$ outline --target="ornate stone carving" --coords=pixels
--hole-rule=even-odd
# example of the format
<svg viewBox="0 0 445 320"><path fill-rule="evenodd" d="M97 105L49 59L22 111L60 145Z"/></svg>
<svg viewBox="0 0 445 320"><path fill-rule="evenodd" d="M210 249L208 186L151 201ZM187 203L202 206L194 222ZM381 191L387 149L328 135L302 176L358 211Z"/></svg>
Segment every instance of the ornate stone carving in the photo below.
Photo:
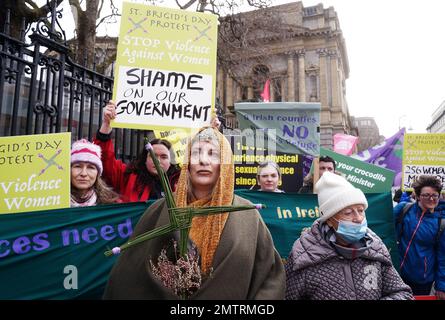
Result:
<svg viewBox="0 0 445 320"><path fill-rule="evenodd" d="M337 50L330 50L329 49L328 54L331 58L334 58L338 56L338 54Z"/></svg>
<svg viewBox="0 0 445 320"><path fill-rule="evenodd" d="M304 57L306 52L305 49L298 49L300 50L296 50L296 52L295 52L298 57Z"/></svg>
<svg viewBox="0 0 445 320"><path fill-rule="evenodd" d="M327 56L329 52L328 49L324 48L320 48L322 49L318 49L317 48L316 53L318 53L320 57L325 56Z"/></svg>

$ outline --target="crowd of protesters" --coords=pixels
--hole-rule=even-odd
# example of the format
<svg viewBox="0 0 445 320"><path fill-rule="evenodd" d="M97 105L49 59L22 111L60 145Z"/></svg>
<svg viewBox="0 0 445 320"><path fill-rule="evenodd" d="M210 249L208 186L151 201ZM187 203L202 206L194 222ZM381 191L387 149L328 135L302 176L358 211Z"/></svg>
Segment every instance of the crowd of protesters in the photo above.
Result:
<svg viewBox="0 0 445 320"><path fill-rule="evenodd" d="M369 229L365 213L368 203L362 191L354 187L340 174L336 173L336 163L331 157L321 157L318 162L320 179L314 184L313 173L308 174L299 193L317 193L320 216L295 242L284 265L275 249L271 235L257 210L245 215L222 214L194 217L192 221L189 240L197 249L202 277L208 283L192 297L199 299L294 299L329 300L413 300L415 295L435 295L438 299L445 300L445 222L444 216L445 200L441 199L442 183L434 176L420 176L413 184L414 192L397 191L393 199L397 204L394 208L394 220L400 261L400 265L394 266L386 246L376 233ZM93 143L83 139L73 143L71 154L71 205L74 207L158 199L146 212L137 226L132 238L169 220L157 171L147 149L143 148L137 158L128 165L116 159L111 138L111 121L116 117L116 106L111 100L104 109L102 125L98 131ZM172 164L173 147L167 140L155 139L150 142L175 194L176 202L181 206L204 206L245 204L250 202L234 194L234 169L230 145L218 129L220 122L214 119L209 127L201 129L187 147L188 153L182 168ZM173 234L130 250L120 257L113 269L108 283L105 298L175 298L172 294L155 279L144 257L148 254L158 257L170 238L177 239L177 235ZM257 180L260 191L280 193L281 172L277 162L265 161L258 165Z"/></svg>

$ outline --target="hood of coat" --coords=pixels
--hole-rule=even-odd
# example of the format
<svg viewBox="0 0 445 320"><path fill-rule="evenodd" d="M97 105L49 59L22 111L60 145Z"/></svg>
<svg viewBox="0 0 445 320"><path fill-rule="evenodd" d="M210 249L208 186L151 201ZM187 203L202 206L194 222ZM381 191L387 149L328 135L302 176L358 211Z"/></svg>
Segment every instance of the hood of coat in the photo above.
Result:
<svg viewBox="0 0 445 320"><path fill-rule="evenodd" d="M319 264L330 259L340 256L340 254L335 250L333 245L325 240L320 227L320 221L316 220L308 231L302 233L299 239L293 245L291 256L290 258L293 259L293 269L296 270ZM368 228L366 236L366 243L364 247L357 249L357 253L356 257L379 261L390 266L392 263L390 255L387 249L384 245L382 241L373 231ZM354 249L342 248L345 250L352 250Z"/></svg>

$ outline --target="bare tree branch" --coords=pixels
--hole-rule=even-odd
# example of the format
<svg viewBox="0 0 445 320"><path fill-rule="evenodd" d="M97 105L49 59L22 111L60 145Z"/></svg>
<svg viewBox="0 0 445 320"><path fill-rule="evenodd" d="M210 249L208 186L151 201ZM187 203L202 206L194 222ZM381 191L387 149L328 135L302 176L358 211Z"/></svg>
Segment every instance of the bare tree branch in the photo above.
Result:
<svg viewBox="0 0 445 320"><path fill-rule="evenodd" d="M117 13L114 13L110 14L100 19L100 20L96 25L96 29L98 28L100 24L104 23L107 19L118 16L120 16L122 15Z"/></svg>
<svg viewBox="0 0 445 320"><path fill-rule="evenodd" d="M114 4L113 0L110 0L110 5L111 11L112 13L100 19L98 23L96 25L96 30L103 22L109 23L105 21L112 19L111 18L118 16L120 16L122 15L118 13L118 9ZM102 3L103 5L103 0ZM99 10L101 10L100 8Z"/></svg>
<svg viewBox="0 0 445 320"><path fill-rule="evenodd" d="M83 11L80 4L78 0L69 0L69 4L72 6L74 6L77 10L79 15L81 11L82 13Z"/></svg>
<svg viewBox="0 0 445 320"><path fill-rule="evenodd" d="M181 5L178 0L175 0L177 5L178 5L179 8L185 10L187 9L197 1L198 0L191 0L187 3L185 5Z"/></svg>
<svg viewBox="0 0 445 320"><path fill-rule="evenodd" d="M99 19L100 17L101 12L103 7L104 1L105 0L101 0L96 16L96 19Z"/></svg>

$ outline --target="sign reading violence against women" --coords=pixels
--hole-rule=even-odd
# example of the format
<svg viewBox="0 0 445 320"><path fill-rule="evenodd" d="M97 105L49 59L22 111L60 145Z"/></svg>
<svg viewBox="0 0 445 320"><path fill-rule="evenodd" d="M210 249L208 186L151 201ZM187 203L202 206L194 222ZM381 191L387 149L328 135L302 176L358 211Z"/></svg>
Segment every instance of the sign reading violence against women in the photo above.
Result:
<svg viewBox="0 0 445 320"><path fill-rule="evenodd" d="M428 133L424 134L405 134L403 151L402 172L402 190L413 191L412 184L419 175L431 175L436 176L441 179L443 185L445 182L445 133L432 134Z"/></svg>
<svg viewBox="0 0 445 320"><path fill-rule="evenodd" d="M116 71L113 94L113 98L117 105L117 116L112 125L116 127L142 129L198 128L209 124L214 103L217 39L217 17L213 15L124 2L122 10L122 16L116 62Z"/></svg>
<svg viewBox="0 0 445 320"><path fill-rule="evenodd" d="M263 130L269 141L272 141L276 146L277 151L290 154L295 154L319 156L320 140L319 126L320 124L320 103L282 102L274 102L272 103L235 103L235 109L240 127L244 129Z"/></svg>
<svg viewBox="0 0 445 320"><path fill-rule="evenodd" d="M342 155L327 149L320 147L320 156L328 156L334 159L336 163L336 171L342 173L343 175L351 184L360 189L365 193L374 193L389 192L392 186L395 172L381 167L358 160L351 157Z"/></svg>
<svg viewBox="0 0 445 320"><path fill-rule="evenodd" d="M58 208L65 208L70 206L70 149L71 133L66 133L5 137L0 137L0 214L44 210Z"/></svg>

